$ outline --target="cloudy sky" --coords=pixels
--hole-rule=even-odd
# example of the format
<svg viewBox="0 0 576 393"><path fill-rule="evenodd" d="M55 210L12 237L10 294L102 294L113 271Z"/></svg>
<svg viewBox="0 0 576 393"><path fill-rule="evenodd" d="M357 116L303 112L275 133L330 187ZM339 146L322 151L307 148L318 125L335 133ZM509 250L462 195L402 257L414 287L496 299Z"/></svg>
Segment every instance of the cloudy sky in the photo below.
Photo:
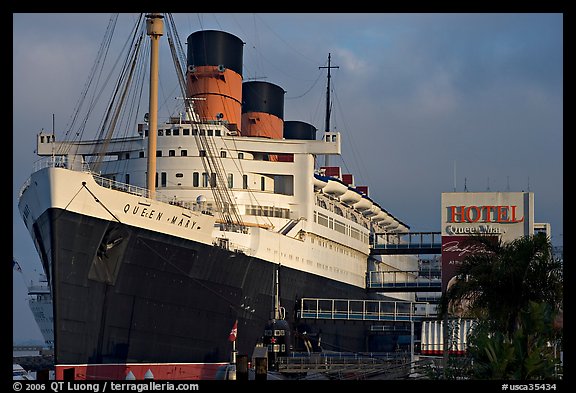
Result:
<svg viewBox="0 0 576 393"><path fill-rule="evenodd" d="M563 245L563 14L553 13L518 13L300 14L179 14L173 15L182 41L191 33L202 29L224 30L244 40L244 79L266 80L285 89L285 120L307 121L323 131L325 106L326 72L328 53L332 58L332 91L333 109L330 128L343 133L343 157L330 160L355 176L356 185L368 184L371 198L416 231L440 231L440 201L442 192L465 191L533 191L535 196L535 221L551 223L554 245ZM30 174L37 157L34 153L36 135L41 129L52 130L52 113L55 117L56 137L61 139L91 70L111 14L25 14L13 14L13 254L29 277L40 268L39 259L17 209L17 193ZM23 276L13 273L14 341L42 338L27 305ZM165 45L161 50L160 115L178 114L175 85L169 51ZM125 37L136 15L121 14L118 21L120 37Z"/></svg>

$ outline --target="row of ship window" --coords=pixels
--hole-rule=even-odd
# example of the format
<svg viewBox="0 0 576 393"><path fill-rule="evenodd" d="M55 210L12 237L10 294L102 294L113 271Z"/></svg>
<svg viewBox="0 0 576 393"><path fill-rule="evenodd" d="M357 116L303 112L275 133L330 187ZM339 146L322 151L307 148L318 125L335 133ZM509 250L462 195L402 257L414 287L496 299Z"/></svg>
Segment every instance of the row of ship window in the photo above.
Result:
<svg viewBox="0 0 576 393"><path fill-rule="evenodd" d="M167 151L169 157L176 157L176 150L171 149ZM188 151L185 149L180 149L180 156L184 157L188 156ZM199 150L199 157L206 157L206 150ZM219 152L222 159L227 157L227 152L223 150ZM163 157L163 151L161 150L156 150L156 157ZM244 158L244 153L239 152L237 156L239 160ZM139 158L144 158L144 151L139 151ZM130 153L125 153L124 158L126 159L130 159Z"/></svg>
<svg viewBox="0 0 576 393"><path fill-rule="evenodd" d="M350 226L340 221L319 212L314 211L314 222L329 228L367 244L368 242L368 236L357 229Z"/></svg>
<svg viewBox="0 0 576 393"><path fill-rule="evenodd" d="M326 202L317 196L316 203L319 206L325 209L333 212L339 215L363 226L367 229L369 229L367 223L363 220L359 221L355 214L355 213L347 211L346 215L342 209L334 204L330 203L329 207Z"/></svg>
<svg viewBox="0 0 576 393"><path fill-rule="evenodd" d="M198 172L192 172L192 187L216 187L217 181L217 174L204 172L201 174ZM160 185L158 185L158 173L156 177L156 187L167 187L167 172L160 172ZM227 173L227 188L234 188L234 173ZM248 189L248 175L242 175L242 189ZM266 191L265 177L260 177L260 191ZM175 178L183 178L183 173L176 173ZM126 183L129 184L129 174L126 174ZM177 184L180 186L183 184L179 183Z"/></svg>
<svg viewBox="0 0 576 393"><path fill-rule="evenodd" d="M203 172L200 183L200 172L192 172L192 187L216 187L217 179L217 173L210 173ZM160 172L160 187L167 187L167 172ZM228 172L227 177L227 188L234 188L234 174ZM242 189L248 189L248 175L242 175ZM265 177L260 177L260 191L266 191ZM125 174L125 183L130 185L130 174ZM183 178L183 173L176 173L175 178ZM156 175L156 182L155 186L159 188L158 179L158 172ZM115 181L116 177L112 175L111 180ZM178 183L178 187L183 184Z"/></svg>
<svg viewBox="0 0 576 393"><path fill-rule="evenodd" d="M206 135L207 136L221 136L221 130L217 129L217 130L192 129L184 128L182 131L182 135L185 136L193 135L194 136L198 135L202 136ZM180 136L180 129L158 129L158 136ZM148 130L145 130L145 136L148 136Z"/></svg>

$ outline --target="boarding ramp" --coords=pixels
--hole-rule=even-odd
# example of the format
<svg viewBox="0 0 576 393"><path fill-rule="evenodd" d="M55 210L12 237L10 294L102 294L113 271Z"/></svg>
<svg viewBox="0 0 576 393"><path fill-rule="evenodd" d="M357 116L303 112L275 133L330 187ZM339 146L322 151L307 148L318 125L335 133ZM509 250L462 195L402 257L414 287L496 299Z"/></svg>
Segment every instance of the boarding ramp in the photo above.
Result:
<svg viewBox="0 0 576 393"><path fill-rule="evenodd" d="M441 254L441 232L419 232L393 233L385 232L383 233L374 233L371 242L371 255L409 255L432 254Z"/></svg>
<svg viewBox="0 0 576 393"><path fill-rule="evenodd" d="M439 271L430 271L426 272L420 271L368 271L366 274L366 289L379 292L432 292L441 291L441 276Z"/></svg>
<svg viewBox="0 0 576 393"><path fill-rule="evenodd" d="M302 298L300 302L300 308L297 315L303 319L318 319L339 320L362 321L372 322L376 321L391 322L412 322L436 316L436 308L426 302L395 301L385 300L364 300L342 299L312 298Z"/></svg>

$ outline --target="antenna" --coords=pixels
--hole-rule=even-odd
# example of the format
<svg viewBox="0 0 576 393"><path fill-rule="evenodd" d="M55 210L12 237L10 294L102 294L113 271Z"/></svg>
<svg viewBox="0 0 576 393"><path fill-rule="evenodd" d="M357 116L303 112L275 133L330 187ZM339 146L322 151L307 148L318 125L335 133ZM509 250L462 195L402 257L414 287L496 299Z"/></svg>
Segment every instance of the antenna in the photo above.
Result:
<svg viewBox="0 0 576 393"><path fill-rule="evenodd" d="M528 180L527 191L530 192L530 178L528 175Z"/></svg>
<svg viewBox="0 0 576 393"><path fill-rule="evenodd" d="M325 132L330 132L330 114L331 110L330 97L330 84L331 74L330 70L333 68L339 68L339 66L331 66L331 55L329 52L328 59L328 66L322 66L318 68L321 69L328 68L327 82L326 105ZM325 154L325 166L329 166L329 156Z"/></svg>
<svg viewBox="0 0 576 393"><path fill-rule="evenodd" d="M490 180L488 176L487 181L487 190L489 193L490 189Z"/></svg>
<svg viewBox="0 0 576 393"><path fill-rule="evenodd" d="M52 117L52 139L54 142L55 138L55 115L53 112ZM54 144L51 145L52 157L51 155L53 164L55 161L55 157Z"/></svg>
<svg viewBox="0 0 576 393"><path fill-rule="evenodd" d="M272 319L276 320L280 320L283 319L281 313L280 299L279 290L279 274L280 264L278 264L276 268L275 274L274 289L274 307Z"/></svg>
<svg viewBox="0 0 576 393"><path fill-rule="evenodd" d="M466 182L467 182L467 178L465 176L464 183L464 191L467 192L468 192Z"/></svg>
<svg viewBox="0 0 576 393"><path fill-rule="evenodd" d="M507 184L506 191L508 192L510 191L509 176L507 176Z"/></svg>
<svg viewBox="0 0 576 393"><path fill-rule="evenodd" d="M453 165L453 191L456 192L456 160L454 160Z"/></svg>

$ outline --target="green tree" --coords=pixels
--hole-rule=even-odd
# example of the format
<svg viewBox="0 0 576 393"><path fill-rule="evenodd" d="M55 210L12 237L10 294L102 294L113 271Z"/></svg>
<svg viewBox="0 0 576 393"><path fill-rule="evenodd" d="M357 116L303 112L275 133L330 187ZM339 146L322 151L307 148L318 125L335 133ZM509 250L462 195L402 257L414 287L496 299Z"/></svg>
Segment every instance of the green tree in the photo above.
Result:
<svg viewBox="0 0 576 393"><path fill-rule="evenodd" d="M469 339L474 367L473 375L477 378L539 379L552 377L554 372L554 357L550 345L558 342L562 332L554 328L554 320L563 308L563 285L562 262L554 258L549 238L540 233L532 236L524 236L507 243L489 236L474 236L469 240L483 245L485 252L472 254L464 260L458 271L458 279L442 296L440 304L440 315L457 315L478 319L478 324L474 334Z"/></svg>
<svg viewBox="0 0 576 393"><path fill-rule="evenodd" d="M532 302L521 314L520 326L510 337L501 332L490 332L487 325L480 322L471 334L469 352L473 362L471 377L478 379L513 379L517 380L540 379L551 379L555 374L557 361L553 345L556 341L557 334L553 326L554 313L551 307L543 303Z"/></svg>

